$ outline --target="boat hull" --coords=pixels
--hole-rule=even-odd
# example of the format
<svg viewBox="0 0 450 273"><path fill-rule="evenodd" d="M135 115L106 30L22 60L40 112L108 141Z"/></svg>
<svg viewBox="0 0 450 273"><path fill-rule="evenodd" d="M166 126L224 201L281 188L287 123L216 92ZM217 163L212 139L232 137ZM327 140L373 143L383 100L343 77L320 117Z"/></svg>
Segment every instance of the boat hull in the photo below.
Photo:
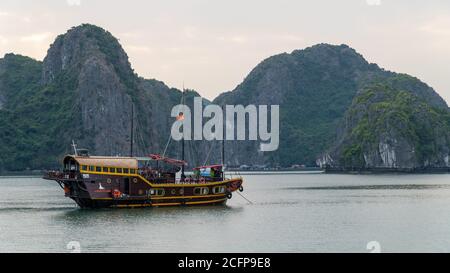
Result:
<svg viewBox="0 0 450 273"><path fill-rule="evenodd" d="M228 199L229 198L212 198L208 200L199 200L185 199L169 200L161 202L153 202L149 200L144 201L130 200L97 200L78 198L72 198L77 204L81 208L87 209L114 208L133 208L156 207L165 207L172 206L170 207L181 206L216 206L225 205Z"/></svg>
<svg viewBox="0 0 450 273"><path fill-rule="evenodd" d="M213 181L201 183L171 183L159 184L146 179L140 175L132 176L117 176L89 173L91 174L80 174L46 175L45 179L57 181L60 186L64 189L65 196L75 201L80 208L128 208L151 207L182 206L191 206L224 205L233 196L233 192L243 189L242 185L244 181L240 178L228 179L221 181Z"/></svg>

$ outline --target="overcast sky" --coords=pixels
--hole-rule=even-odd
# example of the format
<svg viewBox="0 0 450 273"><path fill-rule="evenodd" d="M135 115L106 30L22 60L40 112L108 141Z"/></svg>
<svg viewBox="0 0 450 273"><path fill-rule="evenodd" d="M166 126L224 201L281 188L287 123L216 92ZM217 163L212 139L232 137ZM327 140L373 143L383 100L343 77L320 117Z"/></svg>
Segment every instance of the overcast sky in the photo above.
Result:
<svg viewBox="0 0 450 273"><path fill-rule="evenodd" d="M167 0L163 1L131 0L126 1L102 0L0 0L0 55L11 52L43 60L49 46L58 34L65 33L70 27L85 23L95 24L108 30L119 39L129 56L132 66L140 76L161 80L172 87L181 88L184 82L186 87L195 89L208 98L213 98L222 92L234 89L259 62L272 55L304 48L318 43L347 44L362 54L368 61L377 63L386 69L410 74L424 80L450 103L450 0L335 0L293 1L283 0L272 1L254 0Z"/></svg>

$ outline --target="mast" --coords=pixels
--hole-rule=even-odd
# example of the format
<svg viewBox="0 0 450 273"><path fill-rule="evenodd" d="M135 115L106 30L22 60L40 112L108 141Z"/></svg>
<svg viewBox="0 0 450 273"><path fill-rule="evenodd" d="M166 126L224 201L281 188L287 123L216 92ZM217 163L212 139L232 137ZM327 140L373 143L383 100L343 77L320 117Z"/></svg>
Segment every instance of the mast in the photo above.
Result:
<svg viewBox="0 0 450 273"><path fill-rule="evenodd" d="M227 118L223 117L223 128L222 145L222 178L224 181L225 177L225 146L226 124L226 119ZM223 105L222 108L222 112L225 113L225 105Z"/></svg>
<svg viewBox="0 0 450 273"><path fill-rule="evenodd" d="M74 150L74 155L77 156L78 156L77 145L76 145L74 140L72 140L72 146Z"/></svg>
<svg viewBox="0 0 450 273"><path fill-rule="evenodd" d="M182 161L185 161L185 143L184 134L183 132L182 143ZM181 169L181 179L184 180L186 176L185 175L185 166L186 165L182 164ZM183 85L182 100L182 104L185 105L185 92L184 83Z"/></svg>
<svg viewBox="0 0 450 273"><path fill-rule="evenodd" d="M130 139L131 137L130 144L130 157L133 157L133 150L134 134L134 105L135 104L131 103L131 126Z"/></svg>

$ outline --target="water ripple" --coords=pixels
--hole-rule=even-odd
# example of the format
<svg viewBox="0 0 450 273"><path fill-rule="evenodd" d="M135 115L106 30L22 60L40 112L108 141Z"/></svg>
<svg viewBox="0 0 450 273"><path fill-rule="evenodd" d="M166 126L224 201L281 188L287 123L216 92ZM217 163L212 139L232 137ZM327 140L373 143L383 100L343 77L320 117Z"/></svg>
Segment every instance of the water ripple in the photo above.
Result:
<svg viewBox="0 0 450 273"><path fill-rule="evenodd" d="M416 190L439 189L450 189L450 184L402 184L394 185L360 185L350 186L352 185L346 186L329 186L307 187L288 187L282 189L286 190Z"/></svg>

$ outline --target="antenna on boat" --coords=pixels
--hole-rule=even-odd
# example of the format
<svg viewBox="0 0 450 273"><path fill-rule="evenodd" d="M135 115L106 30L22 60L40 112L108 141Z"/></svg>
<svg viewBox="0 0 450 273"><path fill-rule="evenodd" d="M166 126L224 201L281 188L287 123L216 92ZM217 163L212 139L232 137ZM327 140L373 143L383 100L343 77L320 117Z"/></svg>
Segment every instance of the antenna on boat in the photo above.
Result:
<svg viewBox="0 0 450 273"><path fill-rule="evenodd" d="M72 145L71 146L73 147L74 151L74 155L77 156L78 156L77 147L77 146L74 141L73 139L72 141Z"/></svg>
<svg viewBox="0 0 450 273"><path fill-rule="evenodd" d="M182 161L185 161L185 142L184 135L183 133L182 144ZM184 180L185 178L185 167L184 163L181 167L181 179ZM183 106L185 103L185 92L184 81L183 83L182 101Z"/></svg>
<svg viewBox="0 0 450 273"><path fill-rule="evenodd" d="M134 135L133 137L134 129L134 105L132 101L131 104L131 128L130 139L131 137L130 144L130 157L133 157L133 142Z"/></svg>

